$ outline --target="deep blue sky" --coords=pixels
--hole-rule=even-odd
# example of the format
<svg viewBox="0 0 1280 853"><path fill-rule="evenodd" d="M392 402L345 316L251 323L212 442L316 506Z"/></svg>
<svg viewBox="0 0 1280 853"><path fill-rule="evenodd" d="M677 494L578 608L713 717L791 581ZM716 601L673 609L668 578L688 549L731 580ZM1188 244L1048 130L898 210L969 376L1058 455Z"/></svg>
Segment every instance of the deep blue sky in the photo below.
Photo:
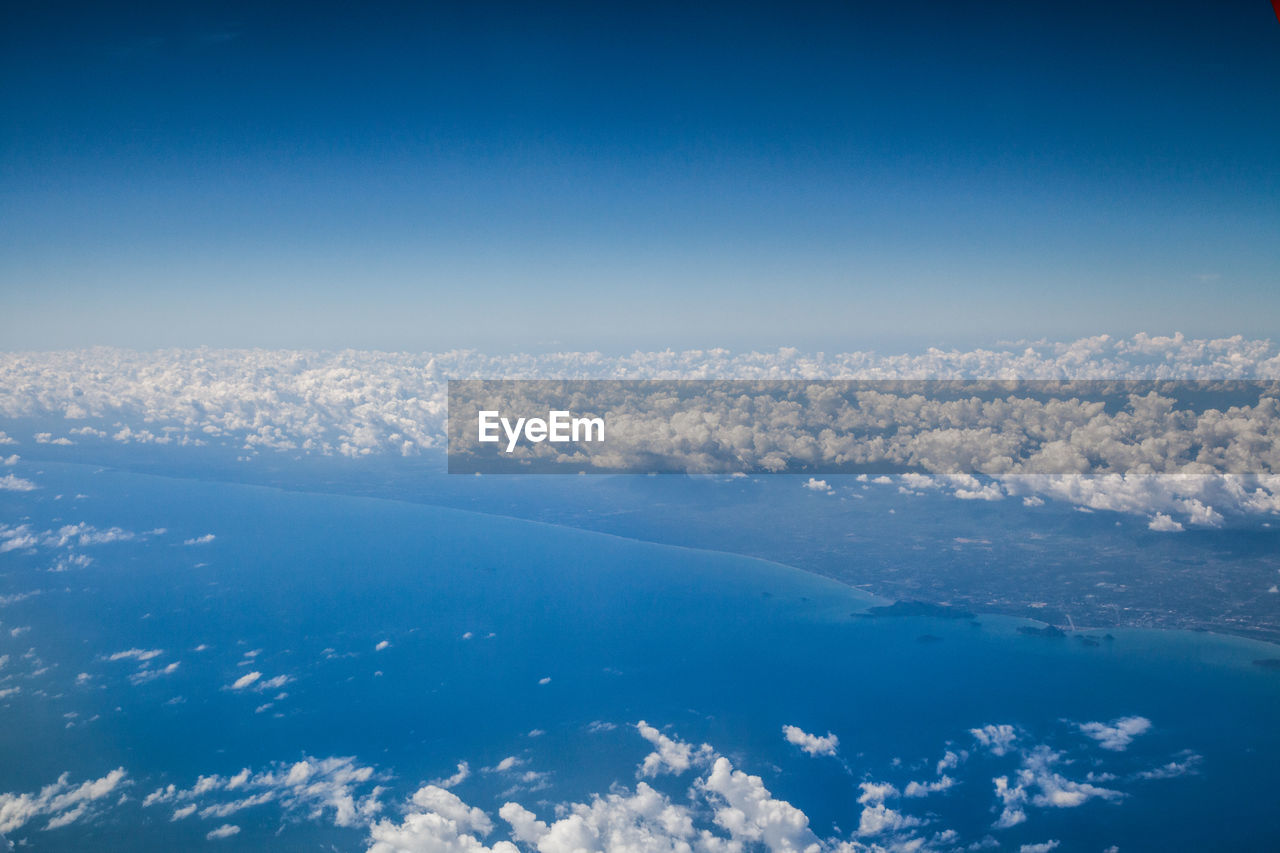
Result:
<svg viewBox="0 0 1280 853"><path fill-rule="evenodd" d="M5 4L0 28L0 347L215 345L490 349L707 347L887 348L1138 331L1269 336L1280 328L1280 25L1266 0L1192 3L1023 3L697 5L480 3L396 8L374 4Z"/></svg>

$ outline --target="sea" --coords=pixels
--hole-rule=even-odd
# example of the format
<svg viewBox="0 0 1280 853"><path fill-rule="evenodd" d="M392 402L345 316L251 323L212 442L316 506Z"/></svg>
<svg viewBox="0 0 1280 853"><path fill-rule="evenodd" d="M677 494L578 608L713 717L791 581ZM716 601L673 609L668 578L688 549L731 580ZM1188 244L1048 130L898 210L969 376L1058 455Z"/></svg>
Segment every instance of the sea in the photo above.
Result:
<svg viewBox="0 0 1280 853"><path fill-rule="evenodd" d="M507 836L497 809L514 800L550 822L570 804L647 783L684 804L700 770L646 777L639 768L652 746L638 731L640 720L684 744L707 745L803 813L820 839L878 841L858 832L866 784L952 779L945 791L885 802L915 822L909 833L942 849L1004 849L1055 842L1061 851L1280 850L1280 672L1255 662L1280 656L1275 645L1211 633L1111 628L1048 636L1024 630L1038 623L988 614L892 615L888 601L811 572L715 549L669 545L524 518L511 501L536 503L540 489L527 483L505 505L460 509L391 498L332 494L71 462L25 461L8 469L34 488L0 492L0 519L17 543L0 557L0 782L12 812L64 776L68 788L122 769L125 780L64 823L50 810L6 831L3 840L35 850L365 850L374 820L399 821L416 789L467 770L448 790L495 821L488 843ZM340 824L330 806L298 804L280 793L229 811L200 807L179 818L164 789L192 790L202 777L225 778L344 758L370 774L353 787L357 800L377 789L377 815ZM1039 747L1063 779L1110 792L1073 805L1028 799L1022 821L1003 827L995 779L1015 780ZM1105 743L1088 724L1146 720L1139 734ZM812 755L784 736L784 725L839 742ZM978 734L1007 725L1017 747L991 749Z"/></svg>

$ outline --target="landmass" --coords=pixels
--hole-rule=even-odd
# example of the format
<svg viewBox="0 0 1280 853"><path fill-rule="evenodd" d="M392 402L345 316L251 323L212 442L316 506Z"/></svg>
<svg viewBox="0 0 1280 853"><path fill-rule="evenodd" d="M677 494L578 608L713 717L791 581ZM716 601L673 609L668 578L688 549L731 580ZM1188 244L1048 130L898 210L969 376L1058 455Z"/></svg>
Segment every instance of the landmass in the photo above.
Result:
<svg viewBox="0 0 1280 853"><path fill-rule="evenodd" d="M874 606L867 609L867 613L872 616L889 617L929 617L973 620L976 614L950 605L917 600L900 600L888 605Z"/></svg>

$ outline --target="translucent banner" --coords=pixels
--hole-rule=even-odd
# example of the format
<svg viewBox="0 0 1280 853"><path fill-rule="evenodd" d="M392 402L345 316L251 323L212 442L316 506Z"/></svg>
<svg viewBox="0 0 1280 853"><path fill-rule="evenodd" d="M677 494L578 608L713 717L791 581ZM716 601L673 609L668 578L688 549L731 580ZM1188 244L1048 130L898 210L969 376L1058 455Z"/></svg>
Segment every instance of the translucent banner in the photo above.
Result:
<svg viewBox="0 0 1280 853"><path fill-rule="evenodd" d="M777 473L916 473L1003 476L1019 474L1271 474L1280 469L1280 382L1272 380L779 380L465 380L449 382L448 463L450 473L623 473L754 474Z"/></svg>

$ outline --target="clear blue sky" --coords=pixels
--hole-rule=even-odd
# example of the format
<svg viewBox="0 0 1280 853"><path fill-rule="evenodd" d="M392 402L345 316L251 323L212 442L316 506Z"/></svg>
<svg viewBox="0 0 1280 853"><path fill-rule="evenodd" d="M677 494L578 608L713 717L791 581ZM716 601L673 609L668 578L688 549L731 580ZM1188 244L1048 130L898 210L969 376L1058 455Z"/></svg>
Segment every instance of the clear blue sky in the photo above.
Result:
<svg viewBox="0 0 1280 853"><path fill-rule="evenodd" d="M1267 0L1190 3L935 3L623 4L598 1L578 4L116 4L4 3L0 31L0 347L224 345L492 349L709 347L896 348L1112 332L1273 335L1280 327L1280 26Z"/></svg>

